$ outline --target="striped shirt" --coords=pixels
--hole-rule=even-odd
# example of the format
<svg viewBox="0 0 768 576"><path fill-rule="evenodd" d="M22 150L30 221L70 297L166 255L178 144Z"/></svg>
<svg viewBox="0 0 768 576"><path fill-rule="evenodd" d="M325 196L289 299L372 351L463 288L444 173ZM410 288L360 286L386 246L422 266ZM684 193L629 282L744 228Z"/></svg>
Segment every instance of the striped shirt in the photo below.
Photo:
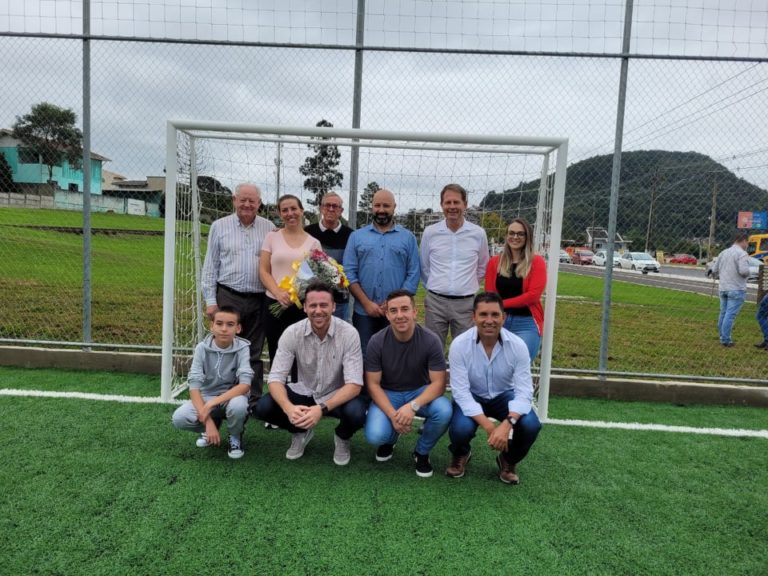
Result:
<svg viewBox="0 0 768 576"><path fill-rule="evenodd" d="M278 347L268 378L269 382L285 382L289 377L294 359L297 364L299 382L287 384L289 388L298 395L310 396L319 404L331 398L337 390L345 384L363 385L363 360L359 336L356 330L351 324L332 316L330 328L322 341L312 330L309 319L304 319L286 328L279 340Z"/></svg>
<svg viewBox="0 0 768 576"><path fill-rule="evenodd" d="M216 284L222 284L238 292L249 293L263 293L265 289L259 278L259 257L264 237L276 227L268 220L257 216L252 224L248 226L243 225L235 213L215 221L209 230L208 246L202 273L202 282L203 296L207 306L216 305Z"/></svg>

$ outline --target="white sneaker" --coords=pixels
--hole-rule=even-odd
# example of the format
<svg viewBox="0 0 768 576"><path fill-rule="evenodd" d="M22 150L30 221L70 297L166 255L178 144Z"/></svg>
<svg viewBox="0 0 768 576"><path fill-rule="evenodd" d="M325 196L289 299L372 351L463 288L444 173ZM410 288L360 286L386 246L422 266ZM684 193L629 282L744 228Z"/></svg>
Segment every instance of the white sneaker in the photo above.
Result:
<svg viewBox="0 0 768 576"><path fill-rule="evenodd" d="M209 441L206 433L201 433L200 437L197 438L196 442L196 446L199 448L205 448L211 446L211 444Z"/></svg>
<svg viewBox="0 0 768 576"><path fill-rule="evenodd" d="M351 459L351 440L344 440L334 434L334 442L335 448L333 458L334 463L340 466L347 465Z"/></svg>
<svg viewBox="0 0 768 576"><path fill-rule="evenodd" d="M231 435L229 437L229 445L228 454L229 458L234 459L239 459L244 455L244 451L239 437Z"/></svg>
<svg viewBox="0 0 768 576"><path fill-rule="evenodd" d="M302 457L306 447L314 435L314 430L311 429L305 432L295 433L292 436L292 441L290 446L286 453L286 458L290 460L298 459Z"/></svg>

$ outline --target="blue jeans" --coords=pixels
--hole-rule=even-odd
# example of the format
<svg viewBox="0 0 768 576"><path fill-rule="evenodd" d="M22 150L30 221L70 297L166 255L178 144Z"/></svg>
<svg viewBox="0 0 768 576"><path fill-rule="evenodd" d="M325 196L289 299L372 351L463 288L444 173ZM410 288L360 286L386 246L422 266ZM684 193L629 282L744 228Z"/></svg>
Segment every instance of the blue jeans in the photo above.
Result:
<svg viewBox="0 0 768 576"><path fill-rule="evenodd" d="M417 441L415 448L416 452L423 455L429 454L440 438L447 430L451 420L452 412L451 401L442 395L423 407L417 412L418 416L425 418L423 430ZM383 444L395 444L399 436L388 417L376 404L372 403L369 409L365 426L366 441L377 447ZM423 386L415 390L403 391L383 390L392 405L396 410L410 402L420 395L427 386Z"/></svg>
<svg viewBox="0 0 768 576"><path fill-rule="evenodd" d="M333 315L336 317L348 322L350 321L349 316L349 305L348 301L343 303L336 303L336 307Z"/></svg>
<svg viewBox="0 0 768 576"><path fill-rule="evenodd" d="M532 363L538 353L541 341L537 325L531 316L519 316L507 315L504 325L504 328L521 338L525 343L528 349L531 361Z"/></svg>
<svg viewBox="0 0 768 576"><path fill-rule="evenodd" d="M373 334L386 327L390 324L385 317L373 317L353 312L352 323L359 333L361 345L361 349L364 356L366 352L368 342Z"/></svg>
<svg viewBox="0 0 768 576"><path fill-rule="evenodd" d="M507 459L513 464L520 462L527 454L537 437L542 426L535 412L532 410L526 414L520 417L514 427L513 439L509 442L507 450ZM449 437L451 442L449 449L454 456L462 456L468 454L471 450L470 444L476 433L478 424L475 420L465 415L458 405L454 402L453 413L449 429ZM509 412L508 407L508 402L514 399L514 392L509 390L488 401L473 394L474 399L482 406L485 415L500 421L506 418Z"/></svg>
<svg viewBox="0 0 768 576"><path fill-rule="evenodd" d="M746 290L733 290L729 291L720 291L720 312L718 322L718 326L720 342L724 344L732 342L731 337L732 328L736 317L744 303L746 296Z"/></svg>
<svg viewBox="0 0 768 576"><path fill-rule="evenodd" d="M763 334L763 338L764 342L768 342L768 294L766 294L761 301L759 305L757 310L756 317L758 323L761 329Z"/></svg>

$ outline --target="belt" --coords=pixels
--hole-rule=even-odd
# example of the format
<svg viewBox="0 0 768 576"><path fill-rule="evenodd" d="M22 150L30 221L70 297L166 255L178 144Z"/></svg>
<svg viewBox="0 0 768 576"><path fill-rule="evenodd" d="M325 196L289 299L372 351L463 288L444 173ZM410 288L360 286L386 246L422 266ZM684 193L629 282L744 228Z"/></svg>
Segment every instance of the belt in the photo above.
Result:
<svg viewBox="0 0 768 576"><path fill-rule="evenodd" d="M220 283L216 283L218 287L227 291L237 296L244 297L248 297L260 295L265 294L262 292L240 292Z"/></svg>
<svg viewBox="0 0 768 576"><path fill-rule="evenodd" d="M428 292L436 296L447 299L456 300L471 298L475 297L475 294L465 295L466 296L456 295L448 295L442 294L428 289Z"/></svg>

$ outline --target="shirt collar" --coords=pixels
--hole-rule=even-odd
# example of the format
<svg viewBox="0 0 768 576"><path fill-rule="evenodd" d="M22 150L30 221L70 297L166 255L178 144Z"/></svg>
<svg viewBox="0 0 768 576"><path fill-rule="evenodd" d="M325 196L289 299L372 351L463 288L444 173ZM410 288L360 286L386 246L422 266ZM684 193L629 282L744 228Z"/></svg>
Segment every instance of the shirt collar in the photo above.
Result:
<svg viewBox="0 0 768 576"><path fill-rule="evenodd" d="M325 226L323 225L322 220L321 218L318 223L321 231L324 232L329 229ZM340 219L336 227L332 229L334 232L338 232L342 228L342 223Z"/></svg>

